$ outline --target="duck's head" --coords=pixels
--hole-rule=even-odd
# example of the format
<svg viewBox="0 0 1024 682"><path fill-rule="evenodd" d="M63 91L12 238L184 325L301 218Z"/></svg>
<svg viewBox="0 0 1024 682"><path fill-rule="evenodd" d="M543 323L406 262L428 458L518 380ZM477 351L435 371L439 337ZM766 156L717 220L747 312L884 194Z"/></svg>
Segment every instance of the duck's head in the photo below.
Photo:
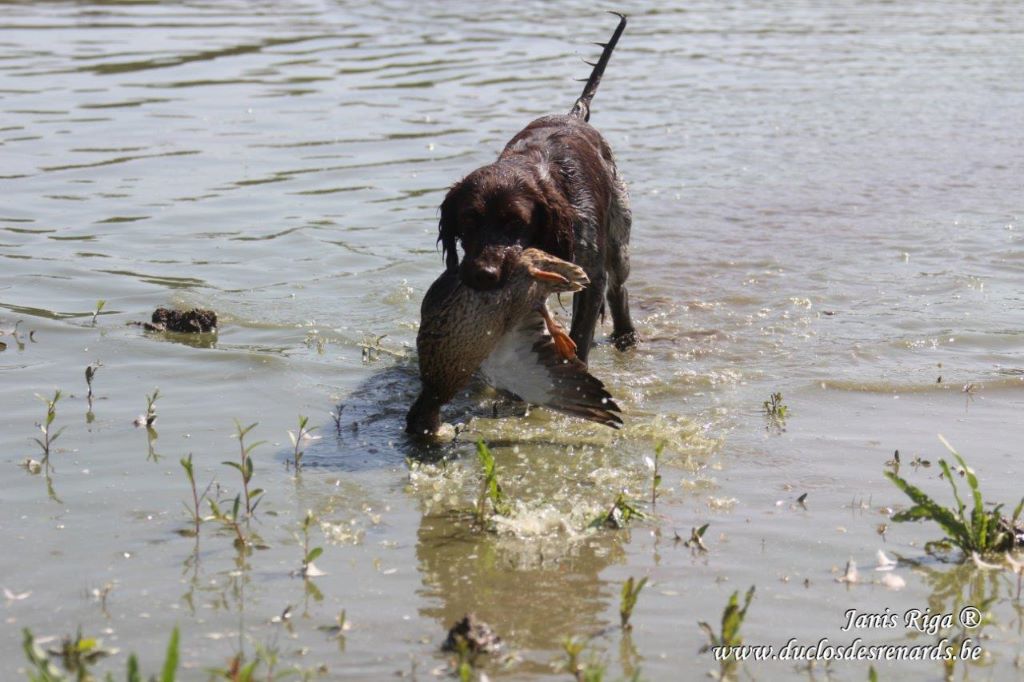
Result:
<svg viewBox="0 0 1024 682"><path fill-rule="evenodd" d="M439 432L441 425L440 411L442 404L438 399L435 392L424 385L423 390L408 412L406 419L406 433L416 437L429 437Z"/></svg>

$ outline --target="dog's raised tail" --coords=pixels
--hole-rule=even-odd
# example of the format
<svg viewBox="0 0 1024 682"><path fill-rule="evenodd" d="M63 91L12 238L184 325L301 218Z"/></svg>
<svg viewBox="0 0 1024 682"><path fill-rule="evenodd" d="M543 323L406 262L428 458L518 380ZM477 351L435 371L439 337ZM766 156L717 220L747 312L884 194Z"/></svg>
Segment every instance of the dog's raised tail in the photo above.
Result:
<svg viewBox="0 0 1024 682"><path fill-rule="evenodd" d="M578 118L589 122L591 101L596 93L605 69L616 45L627 24L627 17L617 12L609 12L620 18L619 24L608 43L596 43L604 49L597 63L586 62L594 67L580 96L575 103L569 115L574 118Z"/></svg>

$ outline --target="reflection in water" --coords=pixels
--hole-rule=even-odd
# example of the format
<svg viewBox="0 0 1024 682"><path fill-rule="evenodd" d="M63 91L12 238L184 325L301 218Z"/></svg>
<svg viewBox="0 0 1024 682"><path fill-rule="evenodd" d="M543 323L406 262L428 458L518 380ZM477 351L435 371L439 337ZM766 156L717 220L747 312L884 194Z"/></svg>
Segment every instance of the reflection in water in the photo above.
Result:
<svg viewBox="0 0 1024 682"><path fill-rule="evenodd" d="M385 467L403 463L407 460L420 461L435 461L458 454L462 445L425 443L408 437L404 432L406 413L421 388L417 366L407 358L401 358L391 365L376 372L340 400L331 414L336 418L327 428L332 435L310 444L303 459L303 466L339 467L345 470ZM450 421L466 422L475 417L491 416L498 402L502 412L511 412L515 407L507 401L499 401L494 392L478 382L469 386L446 407L445 417Z"/></svg>
<svg viewBox="0 0 1024 682"><path fill-rule="evenodd" d="M63 501L58 496L55 489L52 474L54 470L47 460L43 466L43 471L48 497L53 501L63 505Z"/></svg>
<svg viewBox="0 0 1024 682"><path fill-rule="evenodd" d="M154 331L148 330L143 332L146 338L155 341L175 343L198 349L210 349L217 348L218 336L216 332L212 333L184 333L168 331ZM266 352L273 352L277 349L265 349Z"/></svg>
<svg viewBox="0 0 1024 682"><path fill-rule="evenodd" d="M601 617L607 608L607 593L599 574L611 564L620 563L624 558L623 544L629 542L629 533L613 533L573 540L563 535L551 538L521 537L483 532L473 528L468 520L448 515L424 514L417 535L416 555L427 601L419 610L446 629L468 613L474 613L484 621L501 625L500 636L517 648L544 651L571 634L596 633L610 624Z"/></svg>
<svg viewBox="0 0 1024 682"><path fill-rule="evenodd" d="M147 461L151 461L155 463L159 462L161 457L155 450L155 442L158 437L158 433L151 425L147 425L146 427L148 453L147 454Z"/></svg>
<svg viewBox="0 0 1024 682"><path fill-rule="evenodd" d="M420 387L415 366L401 361L372 375L334 408L335 422L324 428L333 433L307 446L303 461L309 476L310 467L358 471L369 468L403 466L407 460L439 464L413 464L412 483L408 489L421 510L415 553L423 585L421 614L435 621L441 633L470 611L486 622L500 623L500 635L514 648L545 653L570 634L595 635L610 625L603 617L608 608L608 591L600 575L608 566L623 562L630 531L590 533L584 526L614 498L616 487L627 481L614 466L615 457L570 457L553 461L550 466L564 468L564 474L553 474L538 466L532 457L547 457L545 449L575 441L572 437L552 437L541 419L540 426L522 426L537 431L533 440L512 438L500 420L492 420L496 394L481 385L474 385L448 406L447 416L470 420L469 433L484 431L499 460L499 474L515 501L508 521L499 519L497 532L482 531L467 512L479 488L476 475L459 459L472 451L471 444L424 445L403 435L405 413ZM337 498L322 498L313 513L328 518L339 504L352 511L369 504L353 489ZM362 541L354 527L343 524L332 534L335 542ZM633 667L637 655L627 641L622 648L623 666ZM581 480L590 500L582 502L566 481ZM587 481L589 468L603 463L601 483ZM502 411L523 409L502 403Z"/></svg>
<svg viewBox="0 0 1024 682"><path fill-rule="evenodd" d="M415 398L419 380L416 367L406 362L399 362L373 374L335 406L336 421L329 427L334 437L326 435L322 440L311 443L304 453L303 464L308 467L339 467L346 471L391 466L402 463L407 459L434 459L444 456L446 449L435 446L420 445L404 436L402 427L407 407Z"/></svg>
<svg viewBox="0 0 1024 682"><path fill-rule="evenodd" d="M196 591L199 586L200 574L200 555L199 551L200 545L200 537L197 533L192 551L182 563L182 570L181 577L187 588L181 597L193 617L196 613L195 596Z"/></svg>
<svg viewBox="0 0 1024 682"><path fill-rule="evenodd" d="M964 662L955 660L943 661L947 679L951 679L959 666L990 668L995 662L990 650L991 628L1006 629L1008 623L1002 620L1008 604L1017 618L1017 635L1020 636L1021 596L1015 593L1015 580L1010 579L1011 573L1001 569L987 570L968 560L963 564L951 566L922 561L910 561L916 573L922 576L931 591L925 616L938 620L947 614L951 617L934 636L937 642L944 640L958 652L964 644L981 647L983 651L981 658ZM977 609L981 615L980 622L975 626L972 621L963 622L960 616L965 609ZM911 637L928 635L910 631ZM963 670L964 680L969 678L969 670Z"/></svg>

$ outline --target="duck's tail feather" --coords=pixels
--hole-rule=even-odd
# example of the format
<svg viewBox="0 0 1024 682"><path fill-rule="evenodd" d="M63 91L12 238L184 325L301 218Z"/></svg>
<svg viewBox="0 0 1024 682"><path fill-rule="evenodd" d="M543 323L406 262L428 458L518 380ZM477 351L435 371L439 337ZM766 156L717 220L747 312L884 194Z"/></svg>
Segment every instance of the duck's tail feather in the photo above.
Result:
<svg viewBox="0 0 1024 682"><path fill-rule="evenodd" d="M546 407L573 416L596 422L617 429L624 423L618 413L622 411L602 382L591 374L583 363L577 359L567 360L558 355L553 343L548 336L534 344L534 350L547 368L551 381L551 387L548 392L548 400L542 404Z"/></svg>
<svg viewBox="0 0 1024 682"><path fill-rule="evenodd" d="M517 395L527 402L618 429L623 423L618 413L622 411L601 381L589 373L586 365L577 358L566 359L559 353L551 336L547 332L541 314L534 313L525 319L501 341L480 368L491 385Z"/></svg>

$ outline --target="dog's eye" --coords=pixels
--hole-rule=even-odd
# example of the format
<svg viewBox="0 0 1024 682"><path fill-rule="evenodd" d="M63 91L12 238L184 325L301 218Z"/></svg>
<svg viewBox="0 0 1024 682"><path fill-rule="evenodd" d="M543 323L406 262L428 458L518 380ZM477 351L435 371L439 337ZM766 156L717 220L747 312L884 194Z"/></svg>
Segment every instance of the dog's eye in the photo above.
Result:
<svg viewBox="0 0 1024 682"><path fill-rule="evenodd" d="M507 212L500 216L500 223L506 230L522 231L526 224L521 215L517 212Z"/></svg>

